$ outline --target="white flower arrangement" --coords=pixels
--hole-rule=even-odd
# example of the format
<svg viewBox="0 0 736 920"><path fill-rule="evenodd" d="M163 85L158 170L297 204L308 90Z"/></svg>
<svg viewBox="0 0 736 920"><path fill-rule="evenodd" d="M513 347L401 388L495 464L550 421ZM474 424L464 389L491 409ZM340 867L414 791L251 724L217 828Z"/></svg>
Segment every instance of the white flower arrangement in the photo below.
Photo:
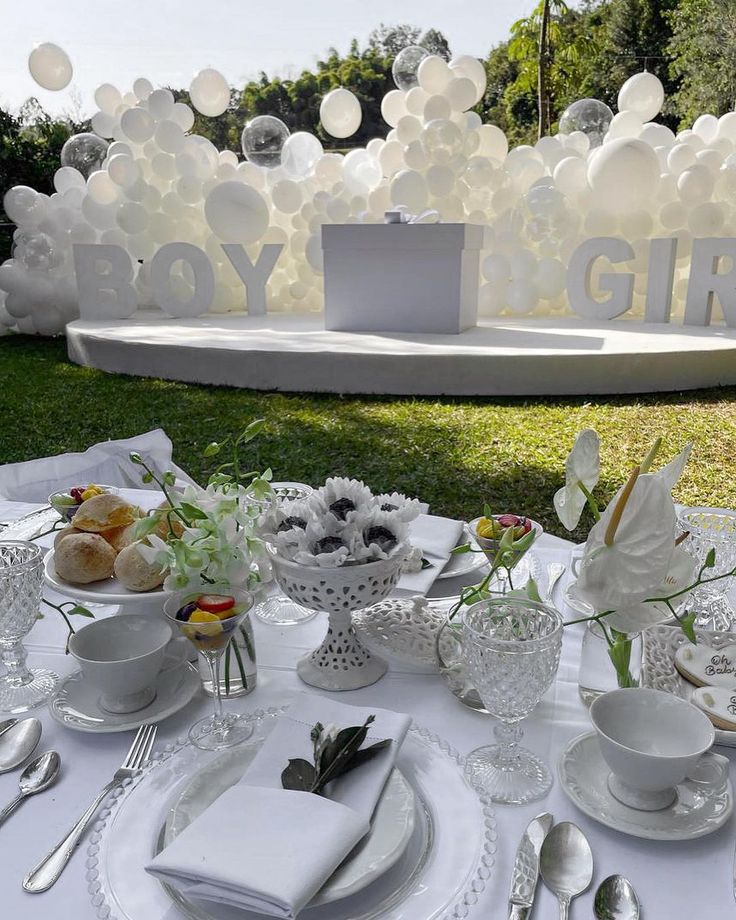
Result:
<svg viewBox="0 0 736 920"><path fill-rule="evenodd" d="M409 556L412 548L408 540L408 525L421 511L420 503L399 493L374 495L363 482L335 476L305 498L283 501L269 511L262 521L263 536L281 556L305 566L330 567L363 564L399 555Z"/></svg>

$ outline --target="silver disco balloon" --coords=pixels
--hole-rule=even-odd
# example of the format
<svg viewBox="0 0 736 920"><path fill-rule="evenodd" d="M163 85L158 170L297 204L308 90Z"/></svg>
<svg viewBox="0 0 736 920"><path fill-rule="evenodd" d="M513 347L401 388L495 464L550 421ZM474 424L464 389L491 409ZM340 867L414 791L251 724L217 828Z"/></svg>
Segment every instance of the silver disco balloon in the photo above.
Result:
<svg viewBox="0 0 736 920"><path fill-rule="evenodd" d="M67 166L75 168L86 178L93 172L100 169L105 158L109 144L97 135L92 133L80 133L69 138L62 148L60 157L62 166Z"/></svg>
<svg viewBox="0 0 736 920"><path fill-rule="evenodd" d="M247 160L258 166L274 168L280 165L283 146L291 133L284 122L274 116L262 115L254 118L245 125L241 138L241 144L243 153Z"/></svg>
<svg viewBox="0 0 736 920"><path fill-rule="evenodd" d="M411 45L404 48L397 54L392 66L392 76L397 87L403 91L407 91L418 85L417 71L422 60L429 56L430 52L426 48L416 45Z"/></svg>
<svg viewBox="0 0 736 920"><path fill-rule="evenodd" d="M559 121L559 132L563 134L570 134L576 131L584 133L589 139L591 148L600 146L613 118L613 112L604 102L591 98L584 98L573 103L565 110Z"/></svg>

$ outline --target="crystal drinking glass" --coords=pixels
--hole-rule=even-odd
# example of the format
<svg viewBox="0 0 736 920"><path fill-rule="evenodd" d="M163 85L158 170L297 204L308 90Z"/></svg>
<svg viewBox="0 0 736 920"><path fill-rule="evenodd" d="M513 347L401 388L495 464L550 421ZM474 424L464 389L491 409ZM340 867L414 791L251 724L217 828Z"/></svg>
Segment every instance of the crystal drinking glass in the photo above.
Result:
<svg viewBox="0 0 736 920"><path fill-rule="evenodd" d="M736 565L736 512L718 509L696 507L684 510L679 516L680 527L690 535L684 546L695 558L701 566L712 548L715 552L715 567L704 572L704 577L711 578L732 570ZM696 626L711 630L730 631L736 623L736 612L726 596L733 584L733 578L723 578L700 587L692 593L697 612Z"/></svg>
<svg viewBox="0 0 736 920"><path fill-rule="evenodd" d="M29 669L26 665L26 651L21 641L31 630L38 616L40 606L43 578L43 552L36 544L20 541L2 541L0 545L0 653L7 672L0 679L0 711L12 713L25 712L47 701L55 691L59 678L54 672L44 669Z"/></svg>
<svg viewBox="0 0 736 920"><path fill-rule="evenodd" d="M274 593L259 604L254 609L255 616L262 621L272 626L283 626L294 625L305 622L316 616L317 611L305 607L291 600L276 586ZM311 487L303 483L291 482L277 482L272 484L272 490L277 502L304 498L313 491Z"/></svg>
<svg viewBox="0 0 736 920"><path fill-rule="evenodd" d="M482 787L494 801L506 804L522 804L543 797L552 785L551 773L545 763L533 753L519 746L523 733L519 724L536 706L555 678L559 663L563 626L560 615L551 607L520 597L505 597L481 601L469 607L463 617L463 647L469 676L489 713L499 720L494 728L496 743L476 749L467 756L467 769L472 779Z"/></svg>
<svg viewBox="0 0 736 920"><path fill-rule="evenodd" d="M194 606L198 593L172 596L164 603L164 613L171 624L190 640L209 667L213 691L214 713L194 723L189 730L189 739L195 746L204 750L219 750L231 747L244 741L252 734L252 727L241 715L223 712L220 674L222 658L236 631L251 609L252 597L247 592L223 589L213 585L212 590L235 597L235 606L204 621L189 621L187 609Z"/></svg>

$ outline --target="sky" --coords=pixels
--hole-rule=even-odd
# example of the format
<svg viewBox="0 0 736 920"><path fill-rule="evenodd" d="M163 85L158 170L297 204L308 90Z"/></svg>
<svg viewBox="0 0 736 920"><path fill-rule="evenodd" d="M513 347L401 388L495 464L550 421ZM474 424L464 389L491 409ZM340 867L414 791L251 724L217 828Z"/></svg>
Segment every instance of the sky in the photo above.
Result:
<svg viewBox="0 0 736 920"><path fill-rule="evenodd" d="M51 114L71 113L89 115L94 111L93 91L98 84L108 81L126 92L137 76L146 76L156 85L187 87L196 71L208 66L220 70L232 85L241 85L264 71L270 75L291 76L310 66L332 46L345 53L353 36L364 46L369 32L380 23L409 23L425 29L436 28L445 33L453 52L485 57L491 47L507 37L510 24L530 11L538 0L331 0L279 0L257 3L247 0L116 0L6 0L0 31L0 106L14 111L33 94ZM65 49L75 69L71 84L63 91L52 93L39 88L28 73L27 58L35 43L51 41Z"/></svg>

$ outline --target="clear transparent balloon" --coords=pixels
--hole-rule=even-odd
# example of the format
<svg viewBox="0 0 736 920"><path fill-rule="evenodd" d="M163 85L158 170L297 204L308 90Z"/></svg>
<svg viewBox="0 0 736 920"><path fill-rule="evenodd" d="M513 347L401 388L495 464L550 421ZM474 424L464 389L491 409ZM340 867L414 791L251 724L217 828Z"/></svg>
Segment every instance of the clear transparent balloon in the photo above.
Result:
<svg viewBox="0 0 736 920"><path fill-rule="evenodd" d="M280 165L283 148L290 134L289 129L284 122L274 116L262 115L254 118L245 125L241 137L241 145L244 156L254 165L269 168L274 168Z"/></svg>

